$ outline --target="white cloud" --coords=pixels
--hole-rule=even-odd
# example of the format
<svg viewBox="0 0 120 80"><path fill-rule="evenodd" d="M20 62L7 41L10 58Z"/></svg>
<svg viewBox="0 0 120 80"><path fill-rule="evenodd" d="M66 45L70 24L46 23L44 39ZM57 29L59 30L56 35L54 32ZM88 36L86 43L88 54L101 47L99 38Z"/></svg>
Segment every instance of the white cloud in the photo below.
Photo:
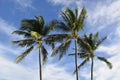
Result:
<svg viewBox="0 0 120 80"><path fill-rule="evenodd" d="M56 5L59 4L63 5L67 5L67 6L74 2L74 0L49 0L47 1L51 2Z"/></svg>
<svg viewBox="0 0 120 80"><path fill-rule="evenodd" d="M65 80L69 79L70 80L74 80L75 79L73 75L70 73L66 72L65 67L60 67L55 64L50 64L46 65L46 66L43 70L43 79L45 80L49 80L47 79L52 80Z"/></svg>
<svg viewBox="0 0 120 80"><path fill-rule="evenodd" d="M10 34L15 30L16 30L15 26L14 28L12 24L10 24L1 18L0 19L1 28L0 26L1 33L2 32L8 35L12 35Z"/></svg>
<svg viewBox="0 0 120 80"><path fill-rule="evenodd" d="M94 8L89 10L88 11L88 18L87 18L90 24L90 25L94 26L94 29L96 25L97 27L96 26L97 30L101 30L113 24L118 22L120 19L120 8L118 7L120 7L119 3L120 5L120 0L113 0L115 1L110 1L109 5L108 3L107 5L107 0L106 2L102 2L102 1L96 4Z"/></svg>
<svg viewBox="0 0 120 80"><path fill-rule="evenodd" d="M32 5L33 0L14 0L16 4L20 5L22 8L34 8Z"/></svg>
<svg viewBox="0 0 120 80"><path fill-rule="evenodd" d="M55 5L60 5L67 6L71 6L71 5L76 7L76 5L77 5L81 6L83 1L81 0L48 0L48 2L50 2L54 4Z"/></svg>
<svg viewBox="0 0 120 80"><path fill-rule="evenodd" d="M30 65L29 67L24 66L20 64L16 64L9 60L1 56L0 57L0 66L1 64L0 69L1 69L0 74L1 74L0 77L1 80L3 79L8 80L17 80L15 79L20 80L39 80L39 71L36 67L36 69L31 69ZM48 64L44 66L43 67L43 80L49 80L47 79L52 80L65 80L70 79L68 80L72 80L75 78L72 76L73 75L67 72L66 71L64 67L60 67L55 64ZM36 66L38 65L33 65ZM32 67L32 64L31 65Z"/></svg>
<svg viewBox="0 0 120 80"><path fill-rule="evenodd" d="M29 80L33 77L31 76L35 76L34 71L33 71L28 68L26 68L22 66L15 64L9 60L5 58L0 56L0 66L1 64L0 69L1 69L0 74L1 74L0 77L1 80L17 80L15 79L20 80Z"/></svg>

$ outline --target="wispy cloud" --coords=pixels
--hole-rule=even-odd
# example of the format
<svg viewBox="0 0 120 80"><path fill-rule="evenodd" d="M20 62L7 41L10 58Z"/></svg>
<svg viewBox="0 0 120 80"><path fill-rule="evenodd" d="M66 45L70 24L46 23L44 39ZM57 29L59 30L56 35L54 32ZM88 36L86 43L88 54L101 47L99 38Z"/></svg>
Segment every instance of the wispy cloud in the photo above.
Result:
<svg viewBox="0 0 120 80"><path fill-rule="evenodd" d="M93 27L98 29L96 30L102 30L108 27L108 26L112 26L114 24L118 23L118 22L120 19L120 8L118 7L120 7L119 3L120 5L120 0L115 0L113 1L109 1L109 3L106 1L102 2L102 1L98 3L97 2L94 8L93 6L93 8L88 10L88 18L87 18L89 23L90 23L91 26L95 26ZM116 26L113 27L116 28Z"/></svg>
<svg viewBox="0 0 120 80"><path fill-rule="evenodd" d="M47 0L47 1L52 3L53 5L57 5L68 6L66 7L71 6L75 6L75 7L79 5L80 7L82 5L83 1L81 0Z"/></svg>
<svg viewBox="0 0 120 80"><path fill-rule="evenodd" d="M10 24L1 18L0 19L1 28L0 28L2 33L4 33L8 35L12 35L11 34L16 28L12 26L14 25Z"/></svg>
<svg viewBox="0 0 120 80"><path fill-rule="evenodd" d="M15 79L20 80L28 80L32 79L32 76L35 76L34 72L28 68L26 68L23 66L15 64L9 60L5 58L0 55L0 66L1 64L0 69L1 69L0 74L1 74L0 77L1 80L17 80Z"/></svg>
<svg viewBox="0 0 120 80"><path fill-rule="evenodd" d="M32 4L33 0L15 0L13 1L17 4L22 8L34 8Z"/></svg>

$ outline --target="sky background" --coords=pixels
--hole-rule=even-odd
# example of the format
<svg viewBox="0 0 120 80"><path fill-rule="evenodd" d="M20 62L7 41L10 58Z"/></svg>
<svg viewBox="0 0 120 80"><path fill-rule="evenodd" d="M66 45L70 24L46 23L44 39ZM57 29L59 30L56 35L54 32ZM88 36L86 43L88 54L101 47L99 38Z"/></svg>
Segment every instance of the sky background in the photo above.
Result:
<svg viewBox="0 0 120 80"><path fill-rule="evenodd" d="M87 17L85 23L85 27L82 33L86 32L87 33L96 33L98 30L100 33L100 37L106 36L107 35L108 37L106 41L100 46L96 52L97 55L105 56L113 65L113 69L111 70L107 67L105 63L95 60L94 71L94 76L95 80L119 80L120 78L119 73L120 75L120 23L120 0L0 0L0 80L39 80L38 59L38 54L37 50L32 51L32 53L27 56L21 63L17 64L14 63L15 58L26 49L22 48L24 49L11 44L11 41L21 39L21 37L14 35L11 34L12 32L20 27L20 21L25 18L33 19L34 17L35 16L42 15L47 23L51 20L54 19L61 19L60 14L61 10L63 10L67 7L73 8L74 10L77 5L81 11L82 6L85 6L87 10ZM55 58L49 58L48 62L43 66L43 80L75 80L75 75L72 74L72 73L74 69L74 59L73 57L69 57L66 55L62 60L58 62L59 61ZM90 62L80 69L79 73L79 77L82 78L79 80L90 80ZM52 52L51 51L48 47L48 52Z"/></svg>

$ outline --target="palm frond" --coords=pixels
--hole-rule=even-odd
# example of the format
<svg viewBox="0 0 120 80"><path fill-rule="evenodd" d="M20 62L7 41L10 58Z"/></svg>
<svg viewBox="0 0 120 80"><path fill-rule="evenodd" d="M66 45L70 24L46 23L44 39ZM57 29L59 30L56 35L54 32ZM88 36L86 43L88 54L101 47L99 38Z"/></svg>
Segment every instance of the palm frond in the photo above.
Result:
<svg viewBox="0 0 120 80"><path fill-rule="evenodd" d="M66 25L69 25L67 26L71 28L72 25L70 20L68 16L63 12L61 12L61 15L63 19L66 23Z"/></svg>
<svg viewBox="0 0 120 80"><path fill-rule="evenodd" d="M48 53L44 46L42 46L42 52L43 60L43 64L45 64L48 58L48 56L47 58Z"/></svg>
<svg viewBox="0 0 120 80"><path fill-rule="evenodd" d="M59 61L63 56L64 55L65 55L70 45L71 41L69 40L64 42L60 45L61 46L56 47L52 52L51 56L55 56L58 52L59 54Z"/></svg>
<svg viewBox="0 0 120 80"><path fill-rule="evenodd" d="M42 31L41 34L43 36L44 36L48 35L51 30L52 29L48 26L44 26Z"/></svg>
<svg viewBox="0 0 120 80"><path fill-rule="evenodd" d="M12 34L16 34L24 36L26 38L30 38L32 36L27 32L19 30L15 30L17 31L13 31Z"/></svg>
<svg viewBox="0 0 120 80"><path fill-rule="evenodd" d="M26 47L24 46L28 47L35 43L36 42L32 39L26 39L22 40L12 41L12 44L16 44L21 47Z"/></svg>
<svg viewBox="0 0 120 80"><path fill-rule="evenodd" d="M78 15L78 8L76 8L75 11L75 17L77 21Z"/></svg>
<svg viewBox="0 0 120 80"><path fill-rule="evenodd" d="M35 25L37 24L38 25L37 21L34 19L25 19L21 20L21 23L20 30L24 30L28 31L33 30Z"/></svg>
<svg viewBox="0 0 120 80"><path fill-rule="evenodd" d="M18 63L22 60L31 52L34 47L32 46L30 47L24 52L16 58L15 62Z"/></svg>
<svg viewBox="0 0 120 80"><path fill-rule="evenodd" d="M58 21L58 22L55 28L57 32L58 29L62 31L67 32L71 31L70 27L69 27L63 22Z"/></svg>
<svg viewBox="0 0 120 80"><path fill-rule="evenodd" d="M96 47L95 48L97 49L99 45L107 39L107 36L105 36L105 37L97 41Z"/></svg>
<svg viewBox="0 0 120 80"><path fill-rule="evenodd" d="M57 42L61 42L65 40L65 38L66 40L69 35L70 34L68 34L51 34L50 36L49 34L45 40L46 44L51 44Z"/></svg>
<svg viewBox="0 0 120 80"><path fill-rule="evenodd" d="M109 68L112 69L112 63L109 62L106 58L102 57L97 57L98 59L106 63Z"/></svg>
<svg viewBox="0 0 120 80"><path fill-rule="evenodd" d="M77 25L79 26L78 29L79 30L83 29L86 16L86 14L87 12L85 7L84 6L79 16L78 21L79 24Z"/></svg>
<svg viewBox="0 0 120 80"><path fill-rule="evenodd" d="M75 15L73 11L69 8L67 8L65 12L65 13L72 23L76 22L75 21Z"/></svg>
<svg viewBox="0 0 120 80"><path fill-rule="evenodd" d="M92 51L91 45L83 39L79 38L78 39L78 44L81 48L83 50L88 52L89 53L93 52Z"/></svg>
<svg viewBox="0 0 120 80"><path fill-rule="evenodd" d="M78 66L78 70L79 69L86 64L89 60L89 58L87 58ZM74 73L75 75L76 71L75 69L73 73Z"/></svg>
<svg viewBox="0 0 120 80"><path fill-rule="evenodd" d="M98 31L94 36L93 39L95 41L97 41L99 33Z"/></svg>
<svg viewBox="0 0 120 80"><path fill-rule="evenodd" d="M68 54L68 56L75 56L75 53L71 53L73 54ZM78 53L78 55L81 55L83 53Z"/></svg>
<svg viewBox="0 0 120 80"><path fill-rule="evenodd" d="M38 21L40 26L43 27L44 25L44 18L41 16L36 16L36 17Z"/></svg>

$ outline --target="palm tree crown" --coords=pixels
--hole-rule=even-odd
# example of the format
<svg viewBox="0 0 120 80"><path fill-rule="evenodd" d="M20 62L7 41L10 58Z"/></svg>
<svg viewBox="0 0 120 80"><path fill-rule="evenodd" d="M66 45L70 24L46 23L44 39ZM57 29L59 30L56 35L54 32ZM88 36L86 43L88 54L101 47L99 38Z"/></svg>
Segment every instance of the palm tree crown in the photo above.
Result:
<svg viewBox="0 0 120 80"><path fill-rule="evenodd" d="M79 38L78 42L80 47L80 58L84 59L84 60L78 67L79 69L87 62L91 59L91 80L93 80L93 61L94 57L96 57L100 60L105 62L111 70L112 66L112 65L106 58L98 56L94 54L96 49L100 46L100 44L108 37L101 38L103 39L98 39L98 33L99 35L98 31L94 36L92 33L88 36L86 34L82 37L84 38Z"/></svg>

